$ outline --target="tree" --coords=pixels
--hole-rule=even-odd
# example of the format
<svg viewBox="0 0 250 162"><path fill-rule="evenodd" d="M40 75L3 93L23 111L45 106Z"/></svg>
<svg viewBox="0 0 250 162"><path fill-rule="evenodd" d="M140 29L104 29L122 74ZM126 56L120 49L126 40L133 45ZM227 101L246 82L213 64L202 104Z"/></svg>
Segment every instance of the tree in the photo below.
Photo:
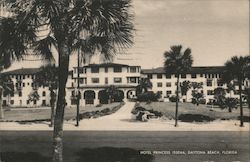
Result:
<svg viewBox="0 0 250 162"><path fill-rule="evenodd" d="M3 119L4 118L3 103L2 104L3 100L3 94L8 95L13 94L14 92L14 86L13 82L9 76L4 75L0 75L0 119Z"/></svg>
<svg viewBox="0 0 250 162"><path fill-rule="evenodd" d="M33 80L34 83L40 85L38 86L43 86L48 87L48 88L50 92L50 97L51 115L51 122L50 126L53 126L54 124L54 113L56 97L56 91L58 87L58 70L55 66L51 66L49 65L41 68L41 72L40 70L36 75L36 76Z"/></svg>
<svg viewBox="0 0 250 162"><path fill-rule="evenodd" d="M178 46L172 46L170 47L170 51L166 51L164 54L165 61L164 62L165 73L168 74L175 74L176 78L177 78L176 91L176 98L177 96L176 105L175 122L175 126L177 126L178 115L178 111L179 93L179 79L181 74L185 74L191 69L193 61L191 53L191 49L188 48L182 52L182 46L180 45L176 45Z"/></svg>
<svg viewBox="0 0 250 162"><path fill-rule="evenodd" d="M233 57L225 63L225 71L223 75L224 81L228 83L232 81L232 80L236 80L239 84L239 91L240 113L240 127L242 127L244 126L243 119L243 115L242 96L242 88L244 80L245 80L250 77L248 76L250 67L250 56L235 56Z"/></svg>
<svg viewBox="0 0 250 162"><path fill-rule="evenodd" d="M28 96L28 100L34 103L34 105L36 105L38 100L40 99L40 96L36 90L34 91L32 91Z"/></svg>
<svg viewBox="0 0 250 162"><path fill-rule="evenodd" d="M116 96L120 95L118 93L118 88L116 86L112 85L110 85L110 86L105 89L105 90L109 97L109 103L113 103L115 98L115 96Z"/></svg>
<svg viewBox="0 0 250 162"><path fill-rule="evenodd" d="M201 102L203 98L204 100L204 96L202 92L201 91L202 87L203 89L203 85L202 81L201 83L196 82L192 82L191 84L192 90L192 103L197 105L198 106Z"/></svg>
<svg viewBox="0 0 250 162"><path fill-rule="evenodd" d="M51 47L55 48L58 54L58 92L54 127L53 138L53 162L62 162L63 158L62 154L63 150L63 144L62 140L63 134L63 124L65 104L65 97L66 93L65 89L68 76L70 55L78 49L81 49L81 55L100 53L107 59L111 58L120 50L129 47L133 44L133 25L132 20L133 16L129 10L131 5L130 0L94 0L90 1L70 0L21 0L23 1L18 1L11 6L14 13L14 15L11 19L9 25L13 31L6 33L10 36L14 33L16 33L17 38L12 37L3 37L7 39L0 39L0 43L1 55L5 55L11 61L16 58L20 58L26 51L25 47L33 47L36 54L41 56L50 61L52 57ZM8 44L9 38L10 40L17 39L20 46L12 46ZM38 31L43 31L43 35L39 37ZM6 51L9 53L4 53L1 51ZM15 57L10 56L15 55Z"/></svg>
<svg viewBox="0 0 250 162"><path fill-rule="evenodd" d="M248 87L244 89L243 94L246 96L244 96L248 103L248 107L250 108L250 87Z"/></svg>
<svg viewBox="0 0 250 162"><path fill-rule="evenodd" d="M186 80L184 81L181 83L180 82L181 94L182 96L186 95L186 101L187 99L187 93L190 88L191 88L191 84L190 81Z"/></svg>
<svg viewBox="0 0 250 162"><path fill-rule="evenodd" d="M221 108L225 107L226 93L225 89L220 87L219 87L215 89L214 90L214 97L215 101Z"/></svg>
<svg viewBox="0 0 250 162"><path fill-rule="evenodd" d="M227 85L227 90L226 88L227 93L231 94L230 95L230 99L232 95L232 91L233 93L235 90L235 85L233 83L229 82Z"/></svg>
<svg viewBox="0 0 250 162"><path fill-rule="evenodd" d="M136 91L137 95L140 94L147 92L148 92L148 89L152 88L152 83L149 78L141 78L139 82L139 84L136 88Z"/></svg>

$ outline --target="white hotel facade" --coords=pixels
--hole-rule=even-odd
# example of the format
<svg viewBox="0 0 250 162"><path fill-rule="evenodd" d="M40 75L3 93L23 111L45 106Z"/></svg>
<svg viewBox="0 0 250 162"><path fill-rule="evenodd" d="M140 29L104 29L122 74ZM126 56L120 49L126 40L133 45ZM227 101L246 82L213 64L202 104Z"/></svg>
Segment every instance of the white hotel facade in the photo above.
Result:
<svg viewBox="0 0 250 162"><path fill-rule="evenodd" d="M136 87L142 77L148 77L152 83L152 88L148 91L159 92L162 94L160 100L168 102L168 98L173 95L175 95L176 85L176 77L173 75L168 75L164 72L164 68L148 69L143 69L139 66L131 66L122 64L108 63L102 64L91 64L78 68L73 68L73 70L69 72L68 81L66 85L66 100L67 106L76 106L76 95L78 90L77 85L78 71L79 69L79 78L80 106L91 104L91 105L104 104L108 102L101 97L107 95L105 92L111 85L117 89L122 97L122 101L126 101L128 99L136 97ZM36 68L24 68L6 72L1 74L10 76L14 84L14 95L11 96L3 94L3 105L13 107L26 107L49 106L50 100L50 95L48 87L40 87L36 86L32 79L36 77L36 73L42 69ZM226 88L226 84L222 84L220 81L224 67L220 66L212 66L210 67L192 67L191 71L187 74L181 75L180 82L187 80L191 82L196 82L204 84L201 90L207 103L214 98L214 89L220 87ZM187 94L181 97L181 102L190 102L192 97L191 93L193 89L190 89ZM36 90L40 96L39 100L30 102L28 96ZM238 91L238 86L236 86L236 91L225 94L235 98L239 98ZM250 81L245 79L243 88L250 86Z"/></svg>

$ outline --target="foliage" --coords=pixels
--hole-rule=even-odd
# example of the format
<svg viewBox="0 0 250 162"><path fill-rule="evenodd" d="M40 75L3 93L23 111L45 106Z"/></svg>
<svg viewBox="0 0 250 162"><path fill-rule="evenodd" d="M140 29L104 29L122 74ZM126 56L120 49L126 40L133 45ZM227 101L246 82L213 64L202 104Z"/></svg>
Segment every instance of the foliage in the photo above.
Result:
<svg viewBox="0 0 250 162"><path fill-rule="evenodd" d="M141 102L155 101L159 101L158 100L161 96L160 97L160 93L155 93L151 91L147 91L149 92L145 92L141 94L140 93L137 97L137 100Z"/></svg>
<svg viewBox="0 0 250 162"><path fill-rule="evenodd" d="M174 95L173 95L169 97L169 101L172 102L176 102L177 101L177 97Z"/></svg>
<svg viewBox="0 0 250 162"><path fill-rule="evenodd" d="M136 91L137 95L145 92L147 92L149 91L147 90L152 88L152 83L149 78L141 78L139 84L136 88Z"/></svg>
<svg viewBox="0 0 250 162"><path fill-rule="evenodd" d="M9 76L5 75L0 75L0 87L3 89L3 93L6 95L13 95L14 93L14 85L12 80Z"/></svg>
<svg viewBox="0 0 250 162"><path fill-rule="evenodd" d="M186 95L188 91L191 87L191 85L190 81L186 80L180 83L181 92L182 96Z"/></svg>
<svg viewBox="0 0 250 162"><path fill-rule="evenodd" d="M31 92L28 96L28 100L30 101L34 101L32 102L37 101L40 99L40 96L37 91L35 91Z"/></svg>
<svg viewBox="0 0 250 162"><path fill-rule="evenodd" d="M225 89L220 87L216 88L214 91L214 95L215 103L221 107L222 108L224 108L225 107L226 93Z"/></svg>
<svg viewBox="0 0 250 162"><path fill-rule="evenodd" d="M202 103L204 103L204 96L202 92L201 91L202 87L203 89L203 83L201 82L202 83L197 82L193 82L191 83L192 91L192 103L197 105L197 106Z"/></svg>
<svg viewBox="0 0 250 162"><path fill-rule="evenodd" d="M227 83L231 82L233 80L237 80L239 84L239 89L240 107L240 126L242 127L244 126L243 115L242 96L242 90L243 82L246 78L250 78L250 71L249 73L250 65L250 57L249 55L247 56L235 56L233 57L225 63L225 71L222 76L222 80Z"/></svg>

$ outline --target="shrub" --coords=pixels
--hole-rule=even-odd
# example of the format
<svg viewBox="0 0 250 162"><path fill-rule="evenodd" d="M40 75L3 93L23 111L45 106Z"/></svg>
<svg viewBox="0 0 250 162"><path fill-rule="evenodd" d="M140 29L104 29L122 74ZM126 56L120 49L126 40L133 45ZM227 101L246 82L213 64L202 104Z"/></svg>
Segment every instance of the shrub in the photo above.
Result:
<svg viewBox="0 0 250 162"><path fill-rule="evenodd" d="M177 101L177 97L174 95L173 95L169 97L169 101L172 102L176 102Z"/></svg>
<svg viewBox="0 0 250 162"><path fill-rule="evenodd" d="M206 99L200 99L200 104L206 104Z"/></svg>

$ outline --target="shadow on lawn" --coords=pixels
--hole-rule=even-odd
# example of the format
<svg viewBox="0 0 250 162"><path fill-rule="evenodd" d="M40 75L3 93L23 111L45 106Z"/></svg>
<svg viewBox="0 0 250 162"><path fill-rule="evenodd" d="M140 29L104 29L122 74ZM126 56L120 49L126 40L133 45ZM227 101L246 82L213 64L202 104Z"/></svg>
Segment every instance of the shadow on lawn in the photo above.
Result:
<svg viewBox="0 0 250 162"><path fill-rule="evenodd" d="M207 121L211 121L215 120L215 119L205 115L199 114L180 114L178 118L180 120L183 122L200 122Z"/></svg>
<svg viewBox="0 0 250 162"><path fill-rule="evenodd" d="M140 151L129 148L122 148L106 147L102 147L100 148L96 148L88 149L90 148L85 148L81 150L77 153L78 158L77 159L75 162L84 162L82 161L91 162L152 162L153 158L153 156L151 155L142 155L141 156Z"/></svg>
<svg viewBox="0 0 250 162"><path fill-rule="evenodd" d="M0 157L1 157L0 161L3 162L52 162L51 159L52 158L46 157L38 153L32 152L1 152L1 156Z"/></svg>

